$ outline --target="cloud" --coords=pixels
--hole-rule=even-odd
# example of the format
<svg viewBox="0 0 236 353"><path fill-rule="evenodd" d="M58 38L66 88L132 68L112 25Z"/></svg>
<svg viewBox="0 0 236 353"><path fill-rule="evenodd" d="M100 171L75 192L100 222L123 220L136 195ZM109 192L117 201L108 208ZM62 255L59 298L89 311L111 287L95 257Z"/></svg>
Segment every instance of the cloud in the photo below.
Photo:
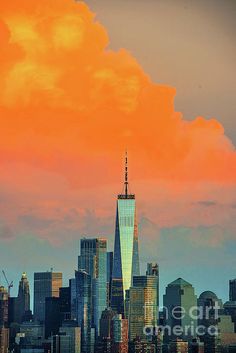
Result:
<svg viewBox="0 0 236 353"><path fill-rule="evenodd" d="M217 205L218 204L214 201L208 200L204 200L206 201L199 201L198 204L206 207L212 207Z"/></svg>
<svg viewBox="0 0 236 353"><path fill-rule="evenodd" d="M118 160L126 147L130 150L137 177L142 178L152 177L173 180L213 181L227 183L235 182L236 172L236 155L234 147L230 141L224 134L224 129L216 119L207 120L200 116L191 122L184 120L182 114L174 111L175 88L153 83L130 53L123 49L115 52L108 49L109 40L106 31L96 20L95 16L84 3L67 0L34 2L17 0L12 4L4 3L0 4L1 16L1 25L4 29L1 39L2 56L1 75L0 113L2 118L0 154L0 162L13 161L21 161L65 176L75 186L94 185L116 180ZM109 163L109 172L103 173Z"/></svg>

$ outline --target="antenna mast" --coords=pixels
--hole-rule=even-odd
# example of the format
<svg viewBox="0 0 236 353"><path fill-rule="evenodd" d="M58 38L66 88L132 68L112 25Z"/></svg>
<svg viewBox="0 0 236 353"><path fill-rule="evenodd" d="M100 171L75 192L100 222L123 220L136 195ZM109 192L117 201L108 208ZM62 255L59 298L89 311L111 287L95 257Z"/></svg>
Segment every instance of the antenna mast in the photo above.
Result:
<svg viewBox="0 0 236 353"><path fill-rule="evenodd" d="M125 195L127 199L128 193L128 154L126 150L125 159Z"/></svg>

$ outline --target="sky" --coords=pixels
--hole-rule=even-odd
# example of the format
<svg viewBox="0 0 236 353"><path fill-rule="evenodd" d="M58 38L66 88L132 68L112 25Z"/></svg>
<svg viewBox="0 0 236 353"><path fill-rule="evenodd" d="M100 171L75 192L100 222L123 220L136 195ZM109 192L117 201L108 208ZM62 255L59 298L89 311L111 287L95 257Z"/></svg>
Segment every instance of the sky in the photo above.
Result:
<svg viewBox="0 0 236 353"><path fill-rule="evenodd" d="M236 143L236 131L235 116L236 104L235 100L236 82L235 68L236 54L236 48L234 44L236 32L236 0L148 0L144 1L130 0L111 1L107 0L88 0L87 3L97 14L98 19L103 23L109 32L110 42L110 47L116 50L122 47L127 48L138 60L144 69L151 77L154 82L165 83L177 88L175 103L176 110L183 112L186 119L192 120L198 115L202 115L207 118L216 117L223 125L229 137Z"/></svg>
<svg viewBox="0 0 236 353"><path fill-rule="evenodd" d="M80 237L106 236L111 250L113 246L117 194L122 192L125 149L129 152L130 190L136 194L139 224L140 256L143 271L147 262L157 261L160 266L162 295L166 285L181 276L193 284L198 294L205 290L213 290L226 301L228 296L228 280L235 277L236 253L235 223L236 201L236 157L233 128L235 130L233 98L235 92L233 31L231 2L219 3L218 19L214 17L207 4L204 12L202 2L184 2L173 10L171 1L163 2L142 2L124 1L111 3L104 1L75 2L71 0L43 0L39 2L14 0L0 5L0 252L1 264L10 279L14 279L14 294L22 272L26 270L32 284L33 272L52 269L64 272L64 285L76 267ZM193 18L200 24L191 31L182 29L183 11L191 12L185 19L188 26L194 25ZM164 11L157 22L158 11L150 11L158 5ZM150 19L149 29L143 18ZM177 40L171 37L176 31Z"/></svg>

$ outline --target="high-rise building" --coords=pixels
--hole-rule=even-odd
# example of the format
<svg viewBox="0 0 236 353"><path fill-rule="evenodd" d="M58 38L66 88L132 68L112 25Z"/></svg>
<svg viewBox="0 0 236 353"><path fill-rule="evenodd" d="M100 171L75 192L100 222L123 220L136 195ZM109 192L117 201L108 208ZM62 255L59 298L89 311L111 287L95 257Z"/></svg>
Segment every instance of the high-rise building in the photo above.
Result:
<svg viewBox="0 0 236 353"><path fill-rule="evenodd" d="M158 309L159 285L159 273L157 264L148 264L147 269L146 276L133 276L133 285L130 289L129 294L129 340L133 341L137 336L141 338L141 340L147 340L148 338L145 332L145 327L149 329L157 327L158 321L158 315L159 307Z"/></svg>
<svg viewBox="0 0 236 353"><path fill-rule="evenodd" d="M21 278L21 279L19 283L18 293L17 302L17 313L18 321L16 321L20 323L23 322L30 311L30 289L29 282L27 278L27 275L24 271Z"/></svg>
<svg viewBox="0 0 236 353"><path fill-rule="evenodd" d="M81 331L80 327L77 327L75 322L69 322L60 327L59 333L60 337L60 353L80 353L81 351Z"/></svg>
<svg viewBox="0 0 236 353"><path fill-rule="evenodd" d="M45 320L45 299L48 297L59 297L59 290L62 286L62 273L58 273L54 272L50 271L52 272L47 272L35 273L34 276L34 315L35 319L41 321L39 322L44 322Z"/></svg>
<svg viewBox="0 0 236 353"><path fill-rule="evenodd" d="M52 297L49 297L45 298L45 338L47 339L50 337L58 334L61 325L60 306L60 298Z"/></svg>
<svg viewBox="0 0 236 353"><path fill-rule="evenodd" d="M9 299L7 290L2 286L0 288L0 327L7 327L8 323L8 299Z"/></svg>
<svg viewBox="0 0 236 353"><path fill-rule="evenodd" d="M121 314L118 314L113 317L112 322L111 338L112 340L112 352L115 353L128 353L128 321L127 319L123 319Z"/></svg>
<svg viewBox="0 0 236 353"><path fill-rule="evenodd" d="M218 299L215 293L209 291L205 291L199 296L198 303L199 311L201 314L198 323L199 327L203 326L205 329L205 334L201 335L201 339L204 344L204 352L209 353L220 352L223 341L232 339L234 343L235 338L234 329L234 324L230 315L224 312L223 307L222 300ZM209 334L209 329L210 331L213 334Z"/></svg>
<svg viewBox="0 0 236 353"><path fill-rule="evenodd" d="M92 303L92 285L91 276L84 270L79 270L75 272L76 285L77 301L77 317L76 317L78 325L81 329L81 353L91 353L91 331L92 309L91 311Z"/></svg>
<svg viewBox="0 0 236 353"><path fill-rule="evenodd" d="M71 288L69 287L63 287L59 289L60 308L60 312L61 322L71 320Z"/></svg>
<svg viewBox="0 0 236 353"><path fill-rule="evenodd" d="M195 295L195 291L192 285L181 278L179 278L168 285L163 300L165 310L166 320L166 324L171 328L171 332L165 335L165 340L176 339L176 335L179 338L189 339L194 338L196 333L197 319L197 296ZM176 334L176 330L173 330L177 327L181 327L178 331L178 335Z"/></svg>
<svg viewBox="0 0 236 353"><path fill-rule="evenodd" d="M100 336L103 338L111 338L112 320L116 315L116 313L110 308L106 308L102 313L102 315L100 321Z"/></svg>
<svg viewBox="0 0 236 353"><path fill-rule="evenodd" d="M116 222L115 234L114 255L112 282L111 305L114 310L123 315L124 315L125 292L131 288L133 276L140 276L139 259L138 230L136 216L136 206L135 195L129 192L128 173L128 159L126 154L125 174L124 191L122 194L118 195L117 203Z"/></svg>
<svg viewBox="0 0 236 353"><path fill-rule="evenodd" d="M110 308L106 308L102 313L102 315L100 321L100 335L96 343L96 353L112 353L111 340L112 332L111 334L112 326L112 319L115 317L116 313Z"/></svg>
<svg viewBox="0 0 236 353"><path fill-rule="evenodd" d="M91 279L92 296L91 311L92 309L91 315L92 325L95 329L97 337L99 334L99 322L102 313L105 309L107 305L107 243L106 239L97 238L91 239L83 238L85 239L81 239L81 244L80 255L78 259L78 265L79 269L84 270L88 273Z"/></svg>
<svg viewBox="0 0 236 353"><path fill-rule="evenodd" d="M77 316L77 310L76 308L77 304L76 287L76 280L77 279L73 278L69 280L70 293L71 301L71 320L76 320Z"/></svg>
<svg viewBox="0 0 236 353"><path fill-rule="evenodd" d="M224 305L224 309L226 314L231 316L232 320L234 324L234 331L236 334L236 301L227 301Z"/></svg>
<svg viewBox="0 0 236 353"><path fill-rule="evenodd" d="M9 338L8 319L8 299L9 299L7 290L2 286L0 288L0 353L8 353L9 343Z"/></svg>
<svg viewBox="0 0 236 353"><path fill-rule="evenodd" d="M8 347L9 349L9 329L4 327L0 327L0 353L7 353L9 352Z"/></svg>
<svg viewBox="0 0 236 353"><path fill-rule="evenodd" d="M51 337L52 335L56 335L59 333L59 329L63 323L71 320L71 315L70 310L71 306L70 287L63 287L59 289L59 298L55 297L47 297L45 301L45 338Z"/></svg>
<svg viewBox="0 0 236 353"><path fill-rule="evenodd" d="M232 301L236 301L236 279L232 279L234 280L230 280L229 283L229 300Z"/></svg>

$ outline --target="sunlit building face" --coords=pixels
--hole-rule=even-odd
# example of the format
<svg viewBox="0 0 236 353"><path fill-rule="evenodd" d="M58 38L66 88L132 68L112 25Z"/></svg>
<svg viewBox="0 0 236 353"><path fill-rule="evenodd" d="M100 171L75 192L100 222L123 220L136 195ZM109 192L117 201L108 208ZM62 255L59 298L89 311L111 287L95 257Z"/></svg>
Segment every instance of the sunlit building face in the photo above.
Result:
<svg viewBox="0 0 236 353"><path fill-rule="evenodd" d="M118 195L117 206L114 255L113 277L112 284L112 300L111 304L113 309L122 314L124 313L124 306L125 292L131 287L133 276L139 275L139 263L138 238L136 216L136 206L135 195L128 193L128 188L127 157L126 159L125 191L125 193Z"/></svg>

